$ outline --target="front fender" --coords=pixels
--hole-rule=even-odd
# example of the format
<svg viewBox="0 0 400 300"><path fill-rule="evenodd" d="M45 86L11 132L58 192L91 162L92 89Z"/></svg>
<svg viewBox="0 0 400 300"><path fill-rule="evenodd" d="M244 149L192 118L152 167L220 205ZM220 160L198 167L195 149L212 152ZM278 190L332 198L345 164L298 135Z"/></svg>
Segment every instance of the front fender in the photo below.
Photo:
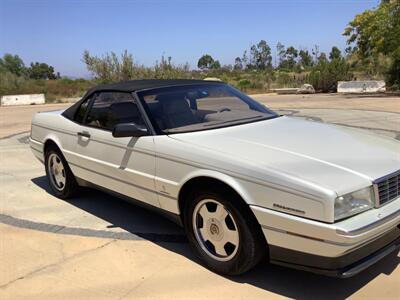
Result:
<svg viewBox="0 0 400 300"><path fill-rule="evenodd" d="M188 174L180 181L179 186L180 187L178 195L186 183L193 179L201 177L206 177L214 179L222 182L229 186L248 204L253 202L250 195L245 186L236 179L228 175L217 171L204 169L198 169L193 171Z"/></svg>
<svg viewBox="0 0 400 300"><path fill-rule="evenodd" d="M197 177L207 177L219 180L229 186L238 193L247 204L255 206L267 208L312 219L321 220L327 220L330 216L330 211L324 206L322 202L311 198L306 198L297 194L247 180L230 176L226 174L211 170L199 169L192 172L185 176L179 185L181 189L184 185L184 184Z"/></svg>

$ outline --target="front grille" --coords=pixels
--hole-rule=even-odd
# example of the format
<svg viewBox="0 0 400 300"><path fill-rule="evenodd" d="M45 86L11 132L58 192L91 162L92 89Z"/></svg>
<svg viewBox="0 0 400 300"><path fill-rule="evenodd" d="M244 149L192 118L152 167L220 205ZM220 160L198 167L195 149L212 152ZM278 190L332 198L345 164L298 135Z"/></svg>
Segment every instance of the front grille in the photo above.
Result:
<svg viewBox="0 0 400 300"><path fill-rule="evenodd" d="M400 196L400 171L397 172L389 175L377 180L375 183L377 185L379 206L391 201L399 196Z"/></svg>

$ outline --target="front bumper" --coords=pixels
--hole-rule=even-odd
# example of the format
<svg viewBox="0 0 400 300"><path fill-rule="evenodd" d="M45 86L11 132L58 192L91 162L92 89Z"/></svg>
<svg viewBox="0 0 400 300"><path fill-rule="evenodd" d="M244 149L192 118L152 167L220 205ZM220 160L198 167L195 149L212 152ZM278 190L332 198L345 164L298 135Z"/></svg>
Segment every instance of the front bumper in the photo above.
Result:
<svg viewBox="0 0 400 300"><path fill-rule="evenodd" d="M351 252L339 257L328 257L313 255L296 251L273 246L270 246L269 253L271 263L302 270L334 277L345 278L351 277L361 272L391 253L400 249L400 228L396 227L388 233L368 244Z"/></svg>
<svg viewBox="0 0 400 300"><path fill-rule="evenodd" d="M353 276L393 251L398 250L400 243L400 197L394 201L377 209L373 209L337 223L330 224L303 218L256 206L250 206L262 228L264 234L269 246L269 254L271 262L296 268L334 276L345 277Z"/></svg>

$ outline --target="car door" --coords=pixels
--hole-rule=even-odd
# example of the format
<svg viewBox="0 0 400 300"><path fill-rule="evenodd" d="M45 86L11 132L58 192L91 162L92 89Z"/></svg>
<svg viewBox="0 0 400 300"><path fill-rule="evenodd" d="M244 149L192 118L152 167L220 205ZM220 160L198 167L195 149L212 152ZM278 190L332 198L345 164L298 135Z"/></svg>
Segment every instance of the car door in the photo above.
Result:
<svg viewBox="0 0 400 300"><path fill-rule="evenodd" d="M137 137L125 137L115 138L112 134L112 130L116 124L125 123L134 123L146 126L143 116L131 93L113 92L102 92L93 95L86 105L86 109L78 110L77 115L83 114L80 129L77 133L76 140L76 152L79 157L79 165L74 165L74 170L80 178L105 188L158 207L159 203L155 191L154 181L155 175L155 161L154 140L152 135Z"/></svg>

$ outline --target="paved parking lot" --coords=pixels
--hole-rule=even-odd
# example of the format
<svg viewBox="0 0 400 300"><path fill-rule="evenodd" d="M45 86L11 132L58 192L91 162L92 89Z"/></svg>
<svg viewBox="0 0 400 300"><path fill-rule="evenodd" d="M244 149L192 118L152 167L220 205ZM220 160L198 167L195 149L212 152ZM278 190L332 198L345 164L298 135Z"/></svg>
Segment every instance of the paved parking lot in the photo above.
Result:
<svg viewBox="0 0 400 300"><path fill-rule="evenodd" d="M347 110L352 109L368 111L395 112L400 113L400 95L382 94L365 94L361 95L347 94L321 94L299 95L294 94L292 95L271 95L265 94L263 95L253 95L253 98L264 103L268 106L274 109L278 108L301 109L309 108L316 109L332 109Z"/></svg>
<svg viewBox="0 0 400 300"><path fill-rule="evenodd" d="M201 266L190 250L181 228L156 214L103 193L87 189L74 199L63 201L52 196L45 178L43 167L31 154L27 144L30 117L34 111L60 109L66 105L0 108L0 255L0 299L139 299L202 299L315 298L319 299L352 297L363 299L400 299L400 257L394 253L358 276L344 280L335 279L269 265L265 263L243 276L235 277L226 277L214 274ZM322 122L327 122L369 130L400 139L400 98L385 98L376 100L381 107L368 98L367 109L358 109L359 98L349 99L344 110L337 102L346 101L338 97L327 104L325 98L303 98L299 96L289 101L285 96L262 96L260 100L281 113ZM326 108L315 104L325 102ZM283 100L279 107L279 97Z"/></svg>

